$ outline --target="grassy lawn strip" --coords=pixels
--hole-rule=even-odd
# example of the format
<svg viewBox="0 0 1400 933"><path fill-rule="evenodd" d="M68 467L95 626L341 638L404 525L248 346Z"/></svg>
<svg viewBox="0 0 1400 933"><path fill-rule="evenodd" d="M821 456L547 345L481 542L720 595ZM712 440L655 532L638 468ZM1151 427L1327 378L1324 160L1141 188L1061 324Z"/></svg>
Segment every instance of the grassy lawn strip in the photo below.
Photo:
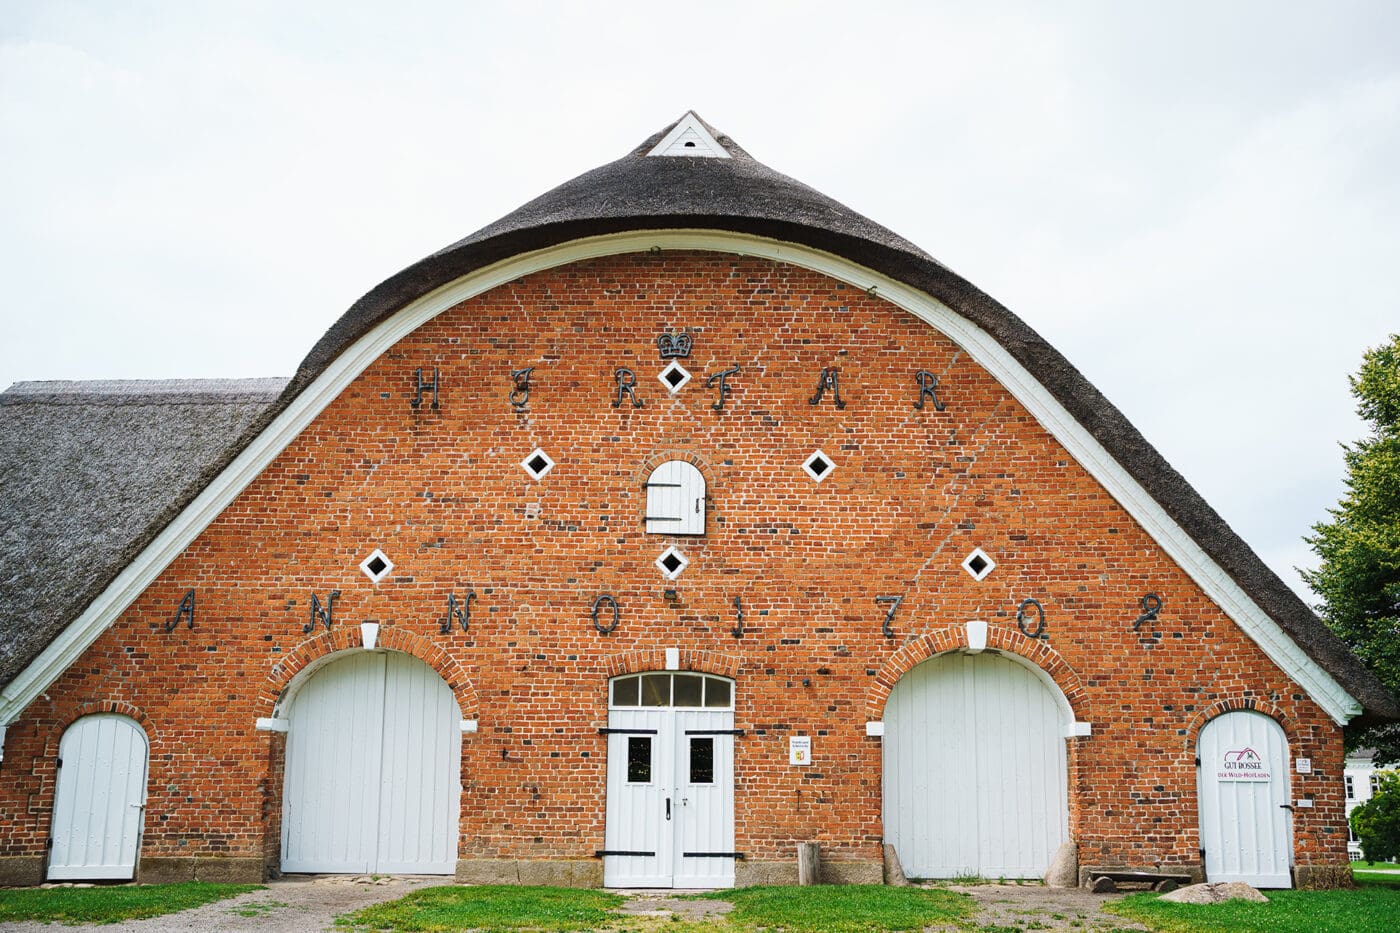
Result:
<svg viewBox="0 0 1400 933"><path fill-rule="evenodd" d="M0 890L0 922L31 920L43 922L60 922L68 925L113 923L174 913L264 888L260 885L185 882L176 884L129 886L101 886L89 888L63 888Z"/></svg>
<svg viewBox="0 0 1400 933"><path fill-rule="evenodd" d="M1400 915L1400 887L1364 885L1360 889L1349 891L1264 891L1271 903L1263 904L1233 901L1209 905L1191 905L1160 902L1154 893L1133 894L1118 902L1104 905L1104 910L1138 920L1158 930L1187 933L1355 933L1394 933Z"/></svg>
<svg viewBox="0 0 1400 933"><path fill-rule="evenodd" d="M597 890L547 887L497 886L482 885L466 887L448 886L419 890L394 901L369 907L337 918L336 926L362 930L424 931L578 931L603 926L615 918L611 910L624 902L622 896Z"/></svg>
<svg viewBox="0 0 1400 933"><path fill-rule="evenodd" d="M726 918L730 926L745 929L782 929L791 933L882 933L886 931L920 930L929 925L956 924L974 914L975 903L969 896L950 891L861 885L819 885L806 887L776 886L751 887L703 894L696 897L728 901L735 906Z"/></svg>

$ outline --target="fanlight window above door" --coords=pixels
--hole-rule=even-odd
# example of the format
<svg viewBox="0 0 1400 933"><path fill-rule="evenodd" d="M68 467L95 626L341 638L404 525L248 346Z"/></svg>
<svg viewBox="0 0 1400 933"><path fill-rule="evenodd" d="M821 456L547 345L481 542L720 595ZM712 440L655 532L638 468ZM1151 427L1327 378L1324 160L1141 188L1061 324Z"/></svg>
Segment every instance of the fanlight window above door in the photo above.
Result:
<svg viewBox="0 0 1400 933"><path fill-rule="evenodd" d="M668 673L658 672L614 678L611 683L611 708L648 707L678 707L732 709L733 705L733 685L731 681L718 677L689 673Z"/></svg>
<svg viewBox="0 0 1400 933"><path fill-rule="evenodd" d="M646 482L647 491L645 525L647 532L676 535L703 535L705 531L706 487L703 475L695 466L685 461L674 460L665 462L652 471Z"/></svg>

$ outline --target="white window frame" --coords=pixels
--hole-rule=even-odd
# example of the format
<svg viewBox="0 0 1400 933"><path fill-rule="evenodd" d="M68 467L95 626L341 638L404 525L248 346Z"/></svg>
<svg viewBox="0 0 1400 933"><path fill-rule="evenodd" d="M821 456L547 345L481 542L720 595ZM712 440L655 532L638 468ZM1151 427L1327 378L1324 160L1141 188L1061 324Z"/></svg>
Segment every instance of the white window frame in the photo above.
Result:
<svg viewBox="0 0 1400 933"><path fill-rule="evenodd" d="M678 360L673 360L658 374L657 378L671 395L677 395L693 377ZM673 385L667 378L671 372L678 372L683 377Z"/></svg>
<svg viewBox="0 0 1400 933"><path fill-rule="evenodd" d="M981 582L996 568L996 562L979 547L970 552L961 563L962 568L975 580ZM980 572L973 569L972 564L977 557L986 563Z"/></svg>
<svg viewBox="0 0 1400 933"><path fill-rule="evenodd" d="M539 481L552 470L556 464L542 448L536 448L521 461L520 465L534 480ZM545 461L545 466L537 471L530 464L537 457Z"/></svg>
<svg viewBox="0 0 1400 933"><path fill-rule="evenodd" d="M834 473L836 466L835 460L819 449L810 454L802 464L802 468L815 482L819 483ZM817 472L811 465L819 458L827 464L827 469L823 472Z"/></svg>
<svg viewBox="0 0 1400 933"><path fill-rule="evenodd" d="M359 569L376 585L388 576L394 568L394 563L381 549L375 548L359 565ZM370 565L377 557L384 565L381 571L376 574L371 570Z"/></svg>
<svg viewBox="0 0 1400 933"><path fill-rule="evenodd" d="M655 564L667 580L674 581L683 573L690 563L689 559L675 546L669 546L656 559ZM668 568L664 562L668 556L673 556L679 561L679 565L673 570Z"/></svg>

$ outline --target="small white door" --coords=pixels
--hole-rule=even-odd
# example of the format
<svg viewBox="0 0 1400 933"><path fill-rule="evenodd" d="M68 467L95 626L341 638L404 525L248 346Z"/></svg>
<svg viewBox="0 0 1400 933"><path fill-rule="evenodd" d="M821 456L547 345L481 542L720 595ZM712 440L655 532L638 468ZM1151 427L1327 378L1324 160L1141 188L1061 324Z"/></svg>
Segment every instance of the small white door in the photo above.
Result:
<svg viewBox="0 0 1400 933"><path fill-rule="evenodd" d="M1283 729L1272 718L1252 711L1232 711L1212 719L1201 731L1198 742L1198 799L1206 876L1210 882L1241 881L1260 888L1291 888L1292 847L1288 745Z"/></svg>
<svg viewBox="0 0 1400 933"><path fill-rule="evenodd" d="M357 651L316 671L292 700L285 767L282 832L282 870L288 872L331 873L406 872L425 874L455 873L460 794L460 712L451 690L438 674L419 660L398 652Z"/></svg>
<svg viewBox="0 0 1400 933"><path fill-rule="evenodd" d="M885 841L894 845L907 875L917 878L947 878L970 875L992 878L1042 878L1056 849L1068 836L1068 809L1065 737L1068 720L1067 706L1050 685L1020 663L992 653L943 655L918 665L899 680L886 703L883 748L883 814Z"/></svg>
<svg viewBox="0 0 1400 933"><path fill-rule="evenodd" d="M145 807L148 749L145 733L135 721L120 715L101 714L82 717L66 730L61 740L48 873L49 880L128 880L134 876Z"/></svg>
<svg viewBox="0 0 1400 933"><path fill-rule="evenodd" d="M604 855L606 887L732 887L734 882L734 745L733 684L725 679L690 673L654 673L618 678L612 681L608 744L608 787Z"/></svg>

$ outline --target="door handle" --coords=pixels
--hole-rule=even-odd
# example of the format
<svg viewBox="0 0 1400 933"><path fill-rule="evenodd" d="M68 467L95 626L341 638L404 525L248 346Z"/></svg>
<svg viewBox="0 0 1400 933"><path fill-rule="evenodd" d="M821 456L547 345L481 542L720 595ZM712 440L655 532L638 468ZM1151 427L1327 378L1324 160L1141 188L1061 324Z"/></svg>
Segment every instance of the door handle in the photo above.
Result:
<svg viewBox="0 0 1400 933"><path fill-rule="evenodd" d="M665 820L670 821L672 817L671 812L671 798L667 796L665 803Z"/></svg>

